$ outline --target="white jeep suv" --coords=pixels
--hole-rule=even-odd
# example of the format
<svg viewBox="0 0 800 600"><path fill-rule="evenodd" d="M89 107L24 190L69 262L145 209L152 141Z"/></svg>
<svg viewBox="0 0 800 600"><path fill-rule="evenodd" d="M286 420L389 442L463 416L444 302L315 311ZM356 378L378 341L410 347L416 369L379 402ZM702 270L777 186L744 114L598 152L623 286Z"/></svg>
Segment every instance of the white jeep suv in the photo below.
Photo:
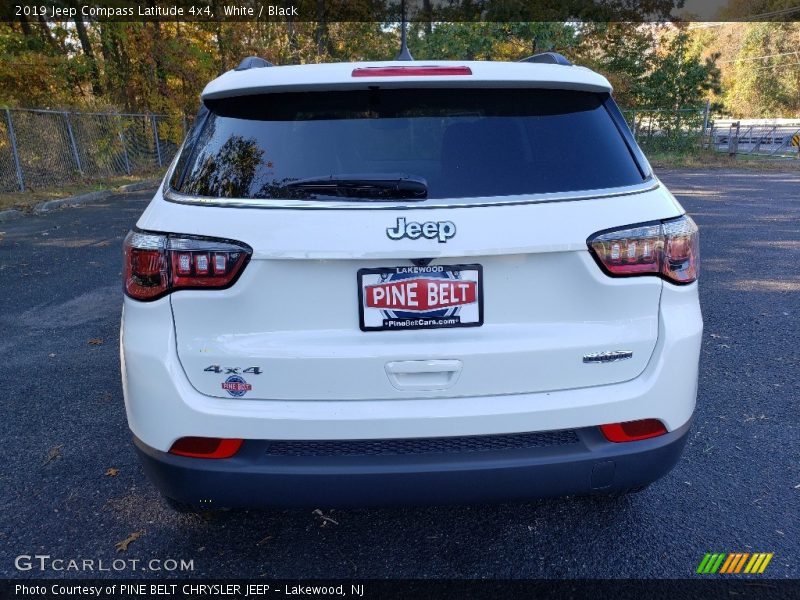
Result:
<svg viewBox="0 0 800 600"><path fill-rule="evenodd" d="M702 323L698 300L698 238L696 225L654 174L628 130L604 77L550 52L518 63L451 61L318 64L276 67L252 57L206 86L199 116L157 194L125 241L124 300L121 341L123 383L128 420L147 475L173 505L189 509L299 505L314 506L462 502L521 499L550 495L626 492L646 485L669 472L682 453L695 406Z"/></svg>

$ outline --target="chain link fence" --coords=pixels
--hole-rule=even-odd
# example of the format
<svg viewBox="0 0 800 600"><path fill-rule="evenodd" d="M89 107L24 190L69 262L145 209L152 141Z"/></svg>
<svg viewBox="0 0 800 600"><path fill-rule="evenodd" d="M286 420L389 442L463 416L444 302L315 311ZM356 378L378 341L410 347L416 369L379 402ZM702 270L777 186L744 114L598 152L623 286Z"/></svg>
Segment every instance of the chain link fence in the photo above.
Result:
<svg viewBox="0 0 800 600"><path fill-rule="evenodd" d="M669 109L631 109L622 111L639 145L646 151L685 151L696 147L702 144L710 121L709 106L697 108Z"/></svg>
<svg viewBox="0 0 800 600"><path fill-rule="evenodd" d="M0 115L0 192L24 191L56 186L67 183L115 176L145 174L167 165L172 159L186 133L186 120L181 117L147 114L91 113L30 109L1 109Z"/></svg>

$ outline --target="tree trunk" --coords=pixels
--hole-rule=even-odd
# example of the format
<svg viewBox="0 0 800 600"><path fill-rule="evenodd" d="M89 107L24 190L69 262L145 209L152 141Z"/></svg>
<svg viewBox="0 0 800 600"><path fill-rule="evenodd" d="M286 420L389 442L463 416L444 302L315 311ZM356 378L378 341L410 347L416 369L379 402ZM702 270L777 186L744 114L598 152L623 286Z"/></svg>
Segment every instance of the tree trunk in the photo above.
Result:
<svg viewBox="0 0 800 600"><path fill-rule="evenodd" d="M424 27L425 32L426 36L430 36L432 33L432 7L431 0L423 0L423 5Z"/></svg>
<svg viewBox="0 0 800 600"><path fill-rule="evenodd" d="M74 19L77 34L84 54L89 62L92 87L93 94L97 97L102 96L103 90L100 77L100 73L86 29L82 19L79 15L78 7L74 0L70 0L69 5L78 11Z"/></svg>
<svg viewBox="0 0 800 600"><path fill-rule="evenodd" d="M104 72L108 91L116 104L124 106L128 110L132 107L128 97L130 78L130 61L124 46L124 41L121 41L117 29L121 24L105 22L101 24L101 49L105 64Z"/></svg>
<svg viewBox="0 0 800 600"><path fill-rule="evenodd" d="M160 21L154 19L153 24L153 47L154 53L153 57L155 62L155 73L159 92L162 97L167 94L167 84L166 73L163 62L162 34ZM154 9L155 7L155 0L149 0L148 4Z"/></svg>
<svg viewBox="0 0 800 600"><path fill-rule="evenodd" d="M47 22L43 16L38 17L39 28L43 38L54 50L60 54L65 54L66 50L62 44L58 41L51 31Z"/></svg>
<svg viewBox="0 0 800 600"><path fill-rule="evenodd" d="M32 29L27 19L24 15L20 15L20 21L22 32L26 37L32 36Z"/></svg>
<svg viewBox="0 0 800 600"><path fill-rule="evenodd" d="M300 64L296 35L294 28L294 22L289 18L286 22L288 42L290 58L291 64Z"/></svg>
<svg viewBox="0 0 800 600"><path fill-rule="evenodd" d="M316 0L316 17L317 23L315 32L316 38L317 49L316 53L318 57L322 57L326 52L330 50L329 45L327 23L325 19L324 0Z"/></svg>
<svg viewBox="0 0 800 600"><path fill-rule="evenodd" d="M227 56L227 48L224 29L222 24L221 17L222 12L220 4L218 0L214 0L212 5L216 19L216 36L217 48L219 60L218 65L218 72L221 74L227 70L228 57Z"/></svg>
<svg viewBox="0 0 800 600"><path fill-rule="evenodd" d="M111 73L113 61L111 45L111 41L109 38L108 24L100 22L99 26L101 49L101 53L104 65L103 71L104 75L104 84L107 89L112 90L113 86L111 82Z"/></svg>

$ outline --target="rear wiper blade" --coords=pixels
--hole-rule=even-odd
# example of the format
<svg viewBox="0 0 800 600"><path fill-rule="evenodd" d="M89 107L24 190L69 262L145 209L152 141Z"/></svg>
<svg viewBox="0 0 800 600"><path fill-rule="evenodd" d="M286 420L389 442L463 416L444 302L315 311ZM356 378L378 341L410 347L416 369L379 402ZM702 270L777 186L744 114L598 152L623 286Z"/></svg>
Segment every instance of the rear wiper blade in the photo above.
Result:
<svg viewBox="0 0 800 600"><path fill-rule="evenodd" d="M306 178L285 184L285 187L323 195L375 200L388 199L401 199L422 200L427 199L427 181L423 178L418 176L396 173L386 174L366 173L368 174L345 174Z"/></svg>

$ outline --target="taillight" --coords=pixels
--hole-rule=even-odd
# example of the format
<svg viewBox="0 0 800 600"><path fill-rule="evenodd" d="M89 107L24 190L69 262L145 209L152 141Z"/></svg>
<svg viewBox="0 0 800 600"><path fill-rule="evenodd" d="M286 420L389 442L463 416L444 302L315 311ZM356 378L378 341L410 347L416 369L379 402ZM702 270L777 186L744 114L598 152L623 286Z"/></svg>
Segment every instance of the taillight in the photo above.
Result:
<svg viewBox="0 0 800 600"><path fill-rule="evenodd" d="M124 241L124 287L127 295L138 300L152 300L179 289L193 289L224 288L233 284L242 271L252 253L250 247L238 242L189 236L131 231Z"/></svg>
<svg viewBox="0 0 800 600"><path fill-rule="evenodd" d="M691 218L685 215L676 219L599 232L591 236L587 241L590 251L598 263L610 276L658 275L673 283L688 284L697 280L699 267L699 239L698 228Z"/></svg>
<svg viewBox="0 0 800 600"><path fill-rule="evenodd" d="M171 454L188 457L197 458L220 459L233 457L238 451L242 447L243 439L229 439L198 437L184 437L177 440L172 446L168 452Z"/></svg>
<svg viewBox="0 0 800 600"><path fill-rule="evenodd" d="M169 291L169 274L166 247L167 240L166 236L131 231L126 237L124 243L124 285L126 294L133 298L140 300L151 300L161 296Z"/></svg>
<svg viewBox="0 0 800 600"><path fill-rule="evenodd" d="M637 441L651 438L666 434L668 432L662 422L656 419L646 419L641 420L602 425L600 427L601 431L608 441L618 443Z"/></svg>

